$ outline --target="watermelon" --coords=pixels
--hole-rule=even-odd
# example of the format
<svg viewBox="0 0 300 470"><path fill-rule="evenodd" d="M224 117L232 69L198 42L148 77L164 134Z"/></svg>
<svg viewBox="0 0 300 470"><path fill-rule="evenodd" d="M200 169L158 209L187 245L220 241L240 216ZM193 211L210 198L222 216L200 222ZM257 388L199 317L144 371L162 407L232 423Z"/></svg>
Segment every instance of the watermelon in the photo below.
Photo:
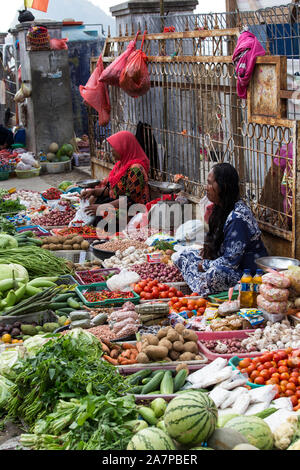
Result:
<svg viewBox="0 0 300 470"><path fill-rule="evenodd" d="M214 450L212 448L206 447L195 447L193 448L189 450Z"/></svg>
<svg viewBox="0 0 300 470"><path fill-rule="evenodd" d="M149 427L142 430L135 434L130 441L127 447L127 450L177 450L173 442L169 436L163 431L155 427Z"/></svg>
<svg viewBox="0 0 300 470"><path fill-rule="evenodd" d="M221 428L225 427L227 422L232 419L239 416L238 414L228 413L226 414L222 414L224 415L219 416L217 424L217 427Z"/></svg>
<svg viewBox="0 0 300 470"><path fill-rule="evenodd" d="M164 421L168 434L174 439L181 444L191 446L199 444L206 441L211 436L215 429L218 417L218 411L213 401L204 393L196 391L192 392L191 391L185 394L179 395L172 400L168 405L164 417Z"/></svg>
<svg viewBox="0 0 300 470"><path fill-rule="evenodd" d="M264 420L255 416L241 416L232 419L226 423L226 427L233 429L245 436L249 443L254 446L261 450L271 450L274 444L272 432L270 428Z"/></svg>

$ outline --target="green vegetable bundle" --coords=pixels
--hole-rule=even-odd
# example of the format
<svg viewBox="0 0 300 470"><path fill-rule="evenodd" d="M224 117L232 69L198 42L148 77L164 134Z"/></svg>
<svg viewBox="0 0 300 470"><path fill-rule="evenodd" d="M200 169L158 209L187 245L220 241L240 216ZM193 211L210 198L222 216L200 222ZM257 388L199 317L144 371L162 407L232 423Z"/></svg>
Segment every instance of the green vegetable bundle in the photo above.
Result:
<svg viewBox="0 0 300 470"><path fill-rule="evenodd" d="M115 369L112 365L99 359L102 353L101 344L92 334L80 329L75 329L61 337L50 339L39 351L36 356L22 361L22 365L17 368L16 373L15 384L11 391L11 396L7 406L8 418L21 418L30 426L34 425L37 419L43 419L53 411L59 399L67 397L79 398L88 395L106 395L109 391L116 397L128 392L129 388L124 379Z"/></svg>
<svg viewBox="0 0 300 470"><path fill-rule="evenodd" d="M26 210L26 207L20 203L19 199L15 199L17 200L4 200L0 201L0 215L5 215L3 214L12 215L17 214L21 211Z"/></svg>
<svg viewBox="0 0 300 470"><path fill-rule="evenodd" d="M63 275L72 272L70 265L66 259L57 257L49 251L36 246L26 246L17 248L4 250L0 250L0 264L5 264L16 263L22 265L28 272L30 279L33 279L37 277Z"/></svg>
<svg viewBox="0 0 300 470"><path fill-rule="evenodd" d="M16 228L13 222L10 222L9 220L2 216L0 216L0 232L2 233L6 233L10 235L14 235L16 232Z"/></svg>
<svg viewBox="0 0 300 470"><path fill-rule="evenodd" d="M108 393L107 395L97 396L87 396L80 399L71 399L69 402L61 400L58 403L55 410L44 419L37 422L34 428L34 434L26 434L21 436L20 443L24 446L33 448L37 450L125 450L132 435L132 431L123 424L137 418L137 410L133 396L115 397L113 393Z"/></svg>

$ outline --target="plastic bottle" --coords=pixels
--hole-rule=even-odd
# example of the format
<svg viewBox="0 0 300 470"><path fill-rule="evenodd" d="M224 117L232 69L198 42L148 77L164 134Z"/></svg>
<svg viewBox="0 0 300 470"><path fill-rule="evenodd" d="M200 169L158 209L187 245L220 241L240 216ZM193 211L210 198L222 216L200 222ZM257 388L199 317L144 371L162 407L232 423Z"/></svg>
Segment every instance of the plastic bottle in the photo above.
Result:
<svg viewBox="0 0 300 470"><path fill-rule="evenodd" d="M262 283L262 280L263 270L259 269L256 272L255 276L253 278L253 308L257 308L257 297L259 294L259 288Z"/></svg>
<svg viewBox="0 0 300 470"><path fill-rule="evenodd" d="M250 269L246 269L241 279L240 284L240 304L241 308L251 308L253 304L253 295L252 284L253 280Z"/></svg>

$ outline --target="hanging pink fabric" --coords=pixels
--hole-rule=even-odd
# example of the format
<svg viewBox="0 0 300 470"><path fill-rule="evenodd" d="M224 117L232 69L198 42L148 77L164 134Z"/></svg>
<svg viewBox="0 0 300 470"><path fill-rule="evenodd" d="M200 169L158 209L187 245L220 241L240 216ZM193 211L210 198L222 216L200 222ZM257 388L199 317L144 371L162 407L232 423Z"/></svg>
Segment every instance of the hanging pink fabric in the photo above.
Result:
<svg viewBox="0 0 300 470"><path fill-rule="evenodd" d="M137 38L141 31L138 31L134 40L129 43L126 50L107 67L102 73L98 81L111 85L115 86L119 86L119 81L121 73L125 66L130 55L136 50L136 46Z"/></svg>
<svg viewBox="0 0 300 470"><path fill-rule="evenodd" d="M105 126L109 123L110 119L110 114L111 108L107 84L99 82L99 78L104 69L102 58L102 54L100 56L95 69L85 86L80 85L79 88L80 93L85 102L95 109L98 113L99 117L99 126Z"/></svg>
<svg viewBox="0 0 300 470"><path fill-rule="evenodd" d="M234 51L232 59L235 65L235 71L237 79L237 93L240 99L247 99L247 88L251 78L256 62L257 56L264 56L266 53L264 49L254 34L250 32L246 31L241 33L238 39L237 45Z"/></svg>

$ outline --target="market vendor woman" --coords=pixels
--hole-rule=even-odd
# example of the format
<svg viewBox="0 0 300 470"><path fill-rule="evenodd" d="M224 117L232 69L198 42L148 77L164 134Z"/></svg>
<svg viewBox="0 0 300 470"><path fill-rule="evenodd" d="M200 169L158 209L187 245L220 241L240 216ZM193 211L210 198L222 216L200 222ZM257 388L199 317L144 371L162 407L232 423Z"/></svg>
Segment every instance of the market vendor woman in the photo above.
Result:
<svg viewBox="0 0 300 470"><path fill-rule="evenodd" d="M250 269L254 276L257 268L255 259L268 255L261 238L261 233L256 220L248 206L240 199L239 180L237 172L233 166L227 163L215 164L208 176L206 191L208 199L214 204L209 220L209 229L202 252L184 250L174 261L181 272L186 282L193 291L198 293L202 296L220 292L236 285L242 276L244 269Z"/></svg>
<svg viewBox="0 0 300 470"><path fill-rule="evenodd" d="M128 205L135 204L146 204L150 200L149 193L148 178L150 167L149 159L133 134L127 131L121 131L106 139L112 148L112 154L116 162L108 178L102 181L100 185L94 189L88 189L82 192L82 197L90 200L90 205L85 211L90 215L98 215L101 210L101 204L109 203L117 209L119 208L119 198L126 195L128 199Z"/></svg>
<svg viewBox="0 0 300 470"><path fill-rule="evenodd" d="M14 143L14 138L13 134L10 130L6 128L2 125L0 125L0 151L6 149L10 148Z"/></svg>

